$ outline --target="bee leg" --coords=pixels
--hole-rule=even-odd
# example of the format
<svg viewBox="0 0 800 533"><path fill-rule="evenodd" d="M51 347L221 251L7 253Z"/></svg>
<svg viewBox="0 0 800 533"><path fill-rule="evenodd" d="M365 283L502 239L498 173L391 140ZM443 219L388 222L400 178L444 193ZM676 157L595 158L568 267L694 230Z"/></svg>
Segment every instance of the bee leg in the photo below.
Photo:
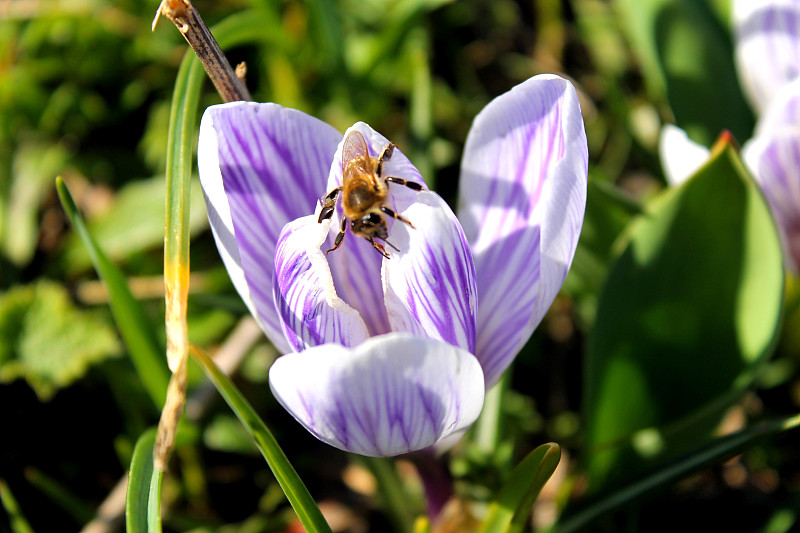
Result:
<svg viewBox="0 0 800 533"><path fill-rule="evenodd" d="M384 239L384 241L385 243L396 251L398 252L400 251L397 247L387 240Z"/></svg>
<svg viewBox="0 0 800 533"><path fill-rule="evenodd" d="M322 207L320 214L318 218L318 223L331 218L335 208L335 204L339 193L342 189L342 187L335 187L328 195L321 199Z"/></svg>
<svg viewBox="0 0 800 533"><path fill-rule="evenodd" d="M408 220L397 213L388 207L384 206L381 206L380 209L383 213L407 224L413 229L415 228L413 224Z"/></svg>
<svg viewBox="0 0 800 533"><path fill-rule="evenodd" d="M383 169L383 165L384 161L388 161L391 157L396 146L396 144L389 142L378 159L378 162L375 170L377 177L382 178Z"/></svg>
<svg viewBox="0 0 800 533"><path fill-rule="evenodd" d="M413 190L418 191L422 191L422 185L418 183L400 178L389 176L384 179L388 182L403 185Z"/></svg>
<svg viewBox="0 0 800 533"><path fill-rule="evenodd" d="M375 242L373 238L369 238L368 240L373 247L386 258L389 259L390 257L383 246L379 243Z"/></svg>
<svg viewBox="0 0 800 533"><path fill-rule="evenodd" d="M345 235L347 220L344 216L342 219L340 230L336 237L334 242L334 246L330 249L326 251L326 255L327 254L339 248L343 241Z"/></svg>

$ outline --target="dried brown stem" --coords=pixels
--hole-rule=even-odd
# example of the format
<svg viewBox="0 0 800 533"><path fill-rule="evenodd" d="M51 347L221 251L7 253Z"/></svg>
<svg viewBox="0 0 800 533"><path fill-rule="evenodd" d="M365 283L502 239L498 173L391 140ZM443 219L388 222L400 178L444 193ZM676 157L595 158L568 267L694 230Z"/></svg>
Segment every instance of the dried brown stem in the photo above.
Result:
<svg viewBox="0 0 800 533"><path fill-rule="evenodd" d="M227 375L234 373L254 345L263 337L263 333L253 318L248 316L240 320L214 355L214 360L222 371ZM98 509L96 518L89 523L82 529L80 533L108 533L119 530L119 526L125 511L127 480L127 473L119 481L115 487ZM192 392L185 404L186 415L189 420L196 421L203 417L214 398L215 387L211 383L207 383Z"/></svg>
<svg viewBox="0 0 800 533"><path fill-rule="evenodd" d="M189 0L162 0L153 23L154 29L160 15L164 15L173 22L195 52L222 98L225 102L251 100L250 95L242 80L236 76L231 66L208 28Z"/></svg>

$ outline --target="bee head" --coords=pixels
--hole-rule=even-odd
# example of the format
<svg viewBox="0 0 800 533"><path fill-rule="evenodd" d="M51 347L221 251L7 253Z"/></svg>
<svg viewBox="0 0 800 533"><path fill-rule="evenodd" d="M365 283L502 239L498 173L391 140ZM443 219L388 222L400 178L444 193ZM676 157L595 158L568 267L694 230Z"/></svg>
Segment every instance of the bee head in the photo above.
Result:
<svg viewBox="0 0 800 533"><path fill-rule="evenodd" d="M351 221L351 230L355 235L367 238L379 238L384 240L388 237L388 232L386 222L383 216L377 213L368 213L360 218Z"/></svg>

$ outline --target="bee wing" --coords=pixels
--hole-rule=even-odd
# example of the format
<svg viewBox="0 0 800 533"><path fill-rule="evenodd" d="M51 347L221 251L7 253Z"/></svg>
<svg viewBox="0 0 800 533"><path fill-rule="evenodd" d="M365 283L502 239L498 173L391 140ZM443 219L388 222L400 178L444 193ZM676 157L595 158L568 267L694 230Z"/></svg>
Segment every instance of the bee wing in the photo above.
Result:
<svg viewBox="0 0 800 533"><path fill-rule="evenodd" d="M369 156L368 147L365 138L359 131L353 130L348 135L345 140L342 151L342 165L344 173L349 165L354 165L359 169L367 173L371 173L371 160Z"/></svg>

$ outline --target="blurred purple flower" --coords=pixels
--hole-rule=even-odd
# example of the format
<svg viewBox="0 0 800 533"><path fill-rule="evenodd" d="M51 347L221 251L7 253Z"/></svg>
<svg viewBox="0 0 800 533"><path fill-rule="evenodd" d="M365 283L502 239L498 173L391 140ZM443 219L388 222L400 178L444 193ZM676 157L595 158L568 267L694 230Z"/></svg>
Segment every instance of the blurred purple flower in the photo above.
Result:
<svg viewBox="0 0 800 533"><path fill-rule="evenodd" d="M339 209L331 221L318 222L319 199L342 181L342 135L332 127L304 113L272 104L239 102L210 107L202 119L199 147L199 169L214 237L234 285L271 341L283 354L270 369L270 387L281 404L316 437L340 449L371 456L390 456L426 448L471 426L481 410L485 389L495 383L533 332L563 284L575 250L584 215L588 159L586 138L576 92L569 82L555 75L536 76L494 100L477 116L466 141L460 184L460 222L437 193L390 184L389 206L415 225L389 222L390 259L383 258L365 239L348 234L340 249L326 255L339 228ZM424 184L422 176L399 149L385 164L384 174ZM364 134L371 156L378 156L389 141L362 122L350 127Z"/></svg>
<svg viewBox="0 0 800 533"><path fill-rule="evenodd" d="M736 46L736 58L740 82L759 117L752 138L743 144L742 155L747 166L759 183L770 204L782 237L787 267L800 274L800 0L735 0L733 6ZM691 141L682 130L674 126L666 126L662 132L660 151L666 177L671 184L679 184L692 175L709 157L708 150Z"/></svg>

